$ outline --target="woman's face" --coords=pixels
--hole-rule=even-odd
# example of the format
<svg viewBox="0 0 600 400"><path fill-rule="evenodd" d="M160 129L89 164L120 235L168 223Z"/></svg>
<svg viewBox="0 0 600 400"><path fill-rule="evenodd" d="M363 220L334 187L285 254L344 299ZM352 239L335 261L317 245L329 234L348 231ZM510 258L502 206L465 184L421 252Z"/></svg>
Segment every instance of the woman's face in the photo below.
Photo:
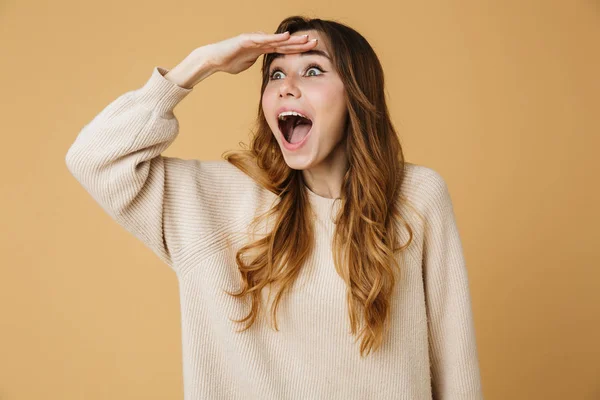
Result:
<svg viewBox="0 0 600 400"><path fill-rule="evenodd" d="M325 48L324 39L317 30L295 32L292 36L309 35L308 39L318 38L318 44L310 50L301 53L281 54L271 62L269 73L269 81L263 94L262 107L267 121L278 142L288 167L298 170L310 169L320 164L324 167L331 167L333 163L342 162L344 146L338 146L344 138L347 115L344 86L330 59L331 53ZM280 129L279 113L283 110L295 110L312 119L312 125L299 126L293 129L295 132L291 142L304 138L302 146L292 150L286 146L286 139ZM312 52L321 51L324 55Z"/></svg>

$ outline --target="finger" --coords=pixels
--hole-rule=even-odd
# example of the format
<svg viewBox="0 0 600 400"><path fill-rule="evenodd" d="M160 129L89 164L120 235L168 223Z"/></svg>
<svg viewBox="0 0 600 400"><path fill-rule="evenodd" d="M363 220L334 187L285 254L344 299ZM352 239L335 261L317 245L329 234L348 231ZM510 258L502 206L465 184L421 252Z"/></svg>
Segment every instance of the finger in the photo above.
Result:
<svg viewBox="0 0 600 400"><path fill-rule="evenodd" d="M255 43L259 44L263 44L271 42L278 42L283 41L289 39L289 32L283 32L285 33L271 34L259 33L259 34L251 38Z"/></svg>
<svg viewBox="0 0 600 400"><path fill-rule="evenodd" d="M308 50L315 46L317 43L317 41L308 41L310 42L300 44L278 45L274 45L266 49L269 53L275 52L278 53L289 53L300 52Z"/></svg>
<svg viewBox="0 0 600 400"><path fill-rule="evenodd" d="M273 41L269 42L262 43L263 46L278 46L282 47L293 46L303 46L307 44L314 43L316 43L314 41L310 40L308 40L308 37L304 36L291 36L286 40L282 42Z"/></svg>

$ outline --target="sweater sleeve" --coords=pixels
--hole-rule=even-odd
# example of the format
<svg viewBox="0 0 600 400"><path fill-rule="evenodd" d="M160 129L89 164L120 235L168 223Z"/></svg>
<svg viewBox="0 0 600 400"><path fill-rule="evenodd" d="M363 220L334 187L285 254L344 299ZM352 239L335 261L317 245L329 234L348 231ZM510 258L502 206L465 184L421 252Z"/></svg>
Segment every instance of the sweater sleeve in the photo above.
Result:
<svg viewBox="0 0 600 400"><path fill-rule="evenodd" d="M175 169L188 170L193 160L179 160L161 156L162 152L175 140L179 130L178 121L173 113L174 107L193 90L180 87L162 76L169 70L161 67L155 67L149 80L140 88L121 95L108 105L83 128L67 152L66 165L71 173L111 217L150 248L160 259L172 268L171 238L165 235L163 217L167 169ZM170 174L178 174L174 170Z"/></svg>
<svg viewBox="0 0 600 400"><path fill-rule="evenodd" d="M431 192L426 213L423 256L423 269L428 322L433 400L483 400L475 333L472 312L468 278L460 236L458 231L450 195L446 182L440 174L434 171L427 179Z"/></svg>

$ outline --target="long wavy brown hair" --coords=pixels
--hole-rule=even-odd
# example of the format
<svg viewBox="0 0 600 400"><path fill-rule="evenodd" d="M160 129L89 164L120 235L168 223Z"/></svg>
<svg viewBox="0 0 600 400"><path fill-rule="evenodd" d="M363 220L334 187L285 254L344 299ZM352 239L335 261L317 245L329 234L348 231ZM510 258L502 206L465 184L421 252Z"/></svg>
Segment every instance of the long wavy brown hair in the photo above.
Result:
<svg viewBox="0 0 600 400"><path fill-rule="evenodd" d="M282 20L275 33L317 30L322 34L334 65L345 86L348 115L345 149L349 164L341 189L341 206L335 218L335 231L332 246L336 271L347 285L348 312L352 334L356 335L360 321L362 327L356 338L362 338L360 349L361 357L379 348L389 327L391 297L397 278L394 273L400 269L394 253L409 247L414 233L399 211L400 189L404 175L404 157L398 136L391 122L385 99L383 69L374 51L365 38L351 28L335 21L293 16ZM269 79L269 69L274 53L265 53L262 64L262 84L256 124L249 148L225 152L222 157L279 197L279 201L266 212L254 218L251 227L264 218L275 218L272 231L260 239L246 244L237 251L236 260L242 279L241 290L229 295L239 298L251 296L251 310L246 317L235 322L248 322L242 331L249 328L257 318L260 308L262 289L269 284L277 288L271 313L277 332L276 312L282 295L291 289L302 267L312 251L314 238L309 199L305 189L302 171L292 169L287 165L262 109L262 96ZM410 234L406 244L394 247L399 237L396 224L402 221Z"/></svg>

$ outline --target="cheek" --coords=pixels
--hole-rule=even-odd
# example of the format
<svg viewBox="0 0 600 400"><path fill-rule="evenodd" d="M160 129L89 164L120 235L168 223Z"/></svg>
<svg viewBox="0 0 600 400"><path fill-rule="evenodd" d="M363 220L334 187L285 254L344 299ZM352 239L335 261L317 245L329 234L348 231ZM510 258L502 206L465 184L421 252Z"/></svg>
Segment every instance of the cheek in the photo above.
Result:
<svg viewBox="0 0 600 400"><path fill-rule="evenodd" d="M270 105L271 107L273 102L273 97L271 85L267 85L262 95L262 101L263 109L267 109Z"/></svg>
<svg viewBox="0 0 600 400"><path fill-rule="evenodd" d="M271 126L273 122L269 118L270 116L273 112L275 106L271 100L270 101L267 95L267 93L265 90L261 104L263 113L268 124Z"/></svg>
<svg viewBox="0 0 600 400"><path fill-rule="evenodd" d="M326 96L321 99L321 113L327 116L328 129L339 130L343 130L346 119L347 109L343 93L330 94L336 89L332 89L332 91Z"/></svg>
<svg viewBox="0 0 600 400"><path fill-rule="evenodd" d="M269 103L268 99L264 94L263 97L261 104L263 112L266 116L268 113L269 107ZM265 93L266 95L266 92Z"/></svg>

